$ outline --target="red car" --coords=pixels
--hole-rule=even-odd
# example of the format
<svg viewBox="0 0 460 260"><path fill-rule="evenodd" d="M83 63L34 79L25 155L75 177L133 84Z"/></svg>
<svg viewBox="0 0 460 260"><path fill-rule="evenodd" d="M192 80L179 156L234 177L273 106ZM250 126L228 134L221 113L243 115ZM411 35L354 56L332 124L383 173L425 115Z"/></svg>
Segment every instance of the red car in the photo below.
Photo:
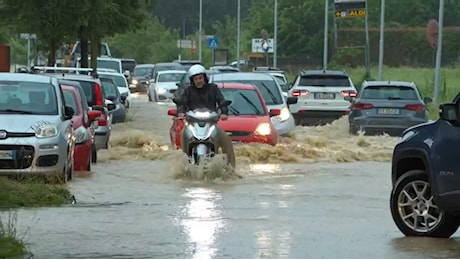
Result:
<svg viewBox="0 0 460 260"><path fill-rule="evenodd" d="M72 125L74 132L75 140L74 157L74 171L91 171L91 163L94 146L94 130L91 125L97 118L101 116L102 112L97 110L90 110L84 111L82 103L78 90L74 87L61 84L65 101L67 106L70 106L74 109L75 113L72 119Z"/></svg>
<svg viewBox="0 0 460 260"><path fill-rule="evenodd" d="M219 121L218 124L222 129L228 133L234 143L264 143L272 145L276 145L278 141L278 134L271 121L270 117L279 115L282 112L278 109L273 109L269 112L262 96L256 87L252 85L236 83L220 83L218 85L225 99L233 101L229 107L229 116L227 121ZM180 149L180 133L185 125L182 119L177 125L175 135L175 140L176 148ZM169 109L167 115L176 116L176 109Z"/></svg>

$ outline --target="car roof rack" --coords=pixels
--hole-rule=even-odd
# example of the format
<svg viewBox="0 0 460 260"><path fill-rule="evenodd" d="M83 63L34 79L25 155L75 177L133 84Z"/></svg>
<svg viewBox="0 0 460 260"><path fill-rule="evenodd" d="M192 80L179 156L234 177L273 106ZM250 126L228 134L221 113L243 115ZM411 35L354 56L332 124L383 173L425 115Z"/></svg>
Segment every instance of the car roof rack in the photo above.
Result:
<svg viewBox="0 0 460 260"><path fill-rule="evenodd" d="M63 77L65 74L69 74L69 72L75 72L75 74L85 75L89 75L93 77L94 78L98 78L97 72L109 72L114 70L106 69L96 69L96 71L92 68L86 68L66 67L59 67L53 66L55 67L49 66L35 66L33 67L32 68L32 72L35 73L38 71L42 71L42 73L47 73L48 71L61 72L62 72ZM85 73L78 73L80 72L87 72Z"/></svg>

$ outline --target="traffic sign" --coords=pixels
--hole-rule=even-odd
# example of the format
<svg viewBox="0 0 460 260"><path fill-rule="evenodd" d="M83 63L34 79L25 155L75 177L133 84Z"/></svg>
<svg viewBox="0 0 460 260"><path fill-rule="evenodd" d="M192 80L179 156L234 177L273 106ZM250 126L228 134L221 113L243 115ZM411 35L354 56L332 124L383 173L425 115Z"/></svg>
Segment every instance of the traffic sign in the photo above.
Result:
<svg viewBox="0 0 460 260"><path fill-rule="evenodd" d="M208 48L211 49L218 49L219 47L219 42L218 38L209 38L208 41Z"/></svg>
<svg viewBox="0 0 460 260"><path fill-rule="evenodd" d="M335 17L338 18L348 18L361 17L365 17L366 15L366 1L364 0L335 0Z"/></svg>
<svg viewBox="0 0 460 260"><path fill-rule="evenodd" d="M252 53L265 53L265 52L269 53L273 53L273 44L274 40L273 38L269 38L265 40L262 38L253 38L252 41ZM269 49L266 52L264 49L262 45L263 45ZM263 43L265 42L266 44Z"/></svg>

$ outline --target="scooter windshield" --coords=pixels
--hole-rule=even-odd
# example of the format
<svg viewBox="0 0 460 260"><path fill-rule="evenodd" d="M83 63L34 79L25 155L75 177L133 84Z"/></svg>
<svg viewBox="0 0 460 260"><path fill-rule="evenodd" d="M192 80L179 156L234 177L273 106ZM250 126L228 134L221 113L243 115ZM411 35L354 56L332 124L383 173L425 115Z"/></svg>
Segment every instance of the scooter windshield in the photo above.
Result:
<svg viewBox="0 0 460 260"><path fill-rule="evenodd" d="M213 111L206 109L196 109L192 111L188 111L186 114L186 120L190 122L217 122L218 116L218 114L214 111Z"/></svg>

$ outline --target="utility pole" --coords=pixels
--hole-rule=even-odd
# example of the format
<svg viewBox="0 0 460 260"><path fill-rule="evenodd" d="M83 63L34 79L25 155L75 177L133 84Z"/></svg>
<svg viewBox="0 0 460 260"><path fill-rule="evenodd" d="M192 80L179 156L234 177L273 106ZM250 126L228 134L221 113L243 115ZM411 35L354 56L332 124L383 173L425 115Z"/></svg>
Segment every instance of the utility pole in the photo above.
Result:
<svg viewBox="0 0 460 260"><path fill-rule="evenodd" d="M240 50L241 32L241 5L240 0L238 0L237 15L237 55L236 53L237 61L237 68L240 69Z"/></svg>
<svg viewBox="0 0 460 260"><path fill-rule="evenodd" d="M326 70L327 68L328 50L328 14L329 4L329 0L325 0L324 21L324 40L323 59L323 70Z"/></svg>
<svg viewBox="0 0 460 260"><path fill-rule="evenodd" d="M274 0L274 32L273 51L273 67L277 68L277 41L278 27L278 0Z"/></svg>
<svg viewBox="0 0 460 260"><path fill-rule="evenodd" d="M440 86L440 69L441 65L442 47L443 28L444 8L444 0L439 0L439 6L438 31L437 50L436 54L435 75L435 81L434 79L435 90L433 100L434 105L437 105L438 100L439 96Z"/></svg>
<svg viewBox="0 0 460 260"><path fill-rule="evenodd" d="M203 9L202 4L202 0L200 0L199 3L199 41L198 45L199 51L199 61L202 62L202 13Z"/></svg>
<svg viewBox="0 0 460 260"><path fill-rule="evenodd" d="M385 0L379 0L381 1L380 26L380 30L379 49L379 65L378 80L381 81L383 77L383 67L384 47L384 36L385 18L384 20L385 12Z"/></svg>

